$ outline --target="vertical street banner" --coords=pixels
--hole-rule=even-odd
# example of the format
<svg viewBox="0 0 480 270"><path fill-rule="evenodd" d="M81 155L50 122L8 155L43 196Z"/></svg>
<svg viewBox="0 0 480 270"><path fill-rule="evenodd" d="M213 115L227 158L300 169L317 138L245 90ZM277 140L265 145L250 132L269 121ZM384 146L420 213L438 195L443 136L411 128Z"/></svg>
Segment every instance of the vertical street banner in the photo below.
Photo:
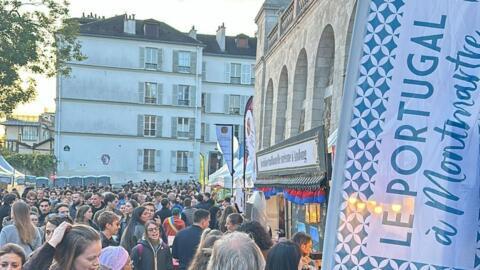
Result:
<svg viewBox="0 0 480 270"><path fill-rule="evenodd" d="M223 158L228 167L230 173L232 176L234 172L233 155L233 125L229 124L216 124L216 130L217 140L223 154Z"/></svg>
<svg viewBox="0 0 480 270"><path fill-rule="evenodd" d="M202 154L201 153L199 157L200 159L200 167L199 182L201 186L201 190L204 191L205 189L206 182L205 177L205 156Z"/></svg>
<svg viewBox="0 0 480 270"><path fill-rule="evenodd" d="M246 104L244 120L245 144L244 148L244 178L246 182L244 187L252 188L255 182L256 178L256 144L255 125L253 113L253 97L250 97ZM247 170L251 175L248 180L246 178Z"/></svg>
<svg viewBox="0 0 480 270"><path fill-rule="evenodd" d="M480 0L367 0L357 2L358 7L343 103L333 182L330 198L324 252L324 269L480 269L480 234L479 230L480 194L479 163L480 67Z"/></svg>

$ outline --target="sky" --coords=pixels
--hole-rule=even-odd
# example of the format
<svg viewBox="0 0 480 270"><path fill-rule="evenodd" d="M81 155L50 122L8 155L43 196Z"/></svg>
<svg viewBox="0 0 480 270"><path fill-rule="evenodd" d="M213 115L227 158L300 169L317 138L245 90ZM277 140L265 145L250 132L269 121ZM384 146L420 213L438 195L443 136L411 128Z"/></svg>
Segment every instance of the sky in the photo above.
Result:
<svg viewBox="0 0 480 270"><path fill-rule="evenodd" d="M126 13L130 15L135 14L136 19L154 19L162 21L183 32L188 32L194 24L198 34L215 34L218 26L224 23L226 28L226 34L232 36L243 33L253 37L257 29L254 19L264 1L265 0L137 0L133 1L129 0L70 0L70 15L73 17L81 17L84 12L86 15L92 13L101 16L109 17ZM42 113L46 110L51 111L55 111L55 78L48 79L37 75L37 96L35 100L27 104L19 105L14 113L18 114L35 115Z"/></svg>

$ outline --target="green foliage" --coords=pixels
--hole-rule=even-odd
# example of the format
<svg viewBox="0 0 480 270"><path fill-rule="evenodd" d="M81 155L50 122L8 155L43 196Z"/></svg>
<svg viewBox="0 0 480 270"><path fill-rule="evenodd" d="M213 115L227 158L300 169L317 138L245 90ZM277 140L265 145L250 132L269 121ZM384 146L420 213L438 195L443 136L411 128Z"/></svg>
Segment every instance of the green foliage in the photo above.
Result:
<svg viewBox="0 0 480 270"><path fill-rule="evenodd" d="M32 74L43 74L51 77L57 74L68 75L70 70L64 63L73 60L82 60L86 58L80 52L81 45L76 39L79 28L78 23L68 17L68 5L67 1L51 0L0 0L0 116L11 113L17 104L27 102L35 96L35 82L32 78L22 79L19 73Z"/></svg>
<svg viewBox="0 0 480 270"><path fill-rule="evenodd" d="M55 158L53 155L37 154L21 154L9 152L5 150L2 150L1 153L10 165L12 165L16 169L23 173L27 173L29 175L39 176L43 176L47 177L54 171L55 163Z"/></svg>

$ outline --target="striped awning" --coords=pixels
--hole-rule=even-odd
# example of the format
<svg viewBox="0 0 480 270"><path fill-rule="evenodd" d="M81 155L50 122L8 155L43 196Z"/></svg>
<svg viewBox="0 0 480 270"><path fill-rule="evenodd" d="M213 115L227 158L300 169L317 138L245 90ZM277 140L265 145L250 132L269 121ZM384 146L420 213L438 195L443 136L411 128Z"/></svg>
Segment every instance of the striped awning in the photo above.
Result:
<svg viewBox="0 0 480 270"><path fill-rule="evenodd" d="M324 173L314 175L302 175L282 176L260 179L258 177L255 183L255 187L260 188L286 188L304 190L316 190L321 188L325 186L325 182L326 174Z"/></svg>

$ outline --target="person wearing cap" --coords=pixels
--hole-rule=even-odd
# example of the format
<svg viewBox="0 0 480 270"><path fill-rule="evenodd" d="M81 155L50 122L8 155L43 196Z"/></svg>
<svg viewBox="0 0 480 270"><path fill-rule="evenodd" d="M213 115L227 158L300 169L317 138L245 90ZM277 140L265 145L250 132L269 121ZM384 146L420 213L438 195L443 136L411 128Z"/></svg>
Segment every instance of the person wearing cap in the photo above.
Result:
<svg viewBox="0 0 480 270"><path fill-rule="evenodd" d="M109 246L102 249L101 254L99 258L101 265L111 270L132 270L132 262L127 251L123 247L119 246Z"/></svg>

